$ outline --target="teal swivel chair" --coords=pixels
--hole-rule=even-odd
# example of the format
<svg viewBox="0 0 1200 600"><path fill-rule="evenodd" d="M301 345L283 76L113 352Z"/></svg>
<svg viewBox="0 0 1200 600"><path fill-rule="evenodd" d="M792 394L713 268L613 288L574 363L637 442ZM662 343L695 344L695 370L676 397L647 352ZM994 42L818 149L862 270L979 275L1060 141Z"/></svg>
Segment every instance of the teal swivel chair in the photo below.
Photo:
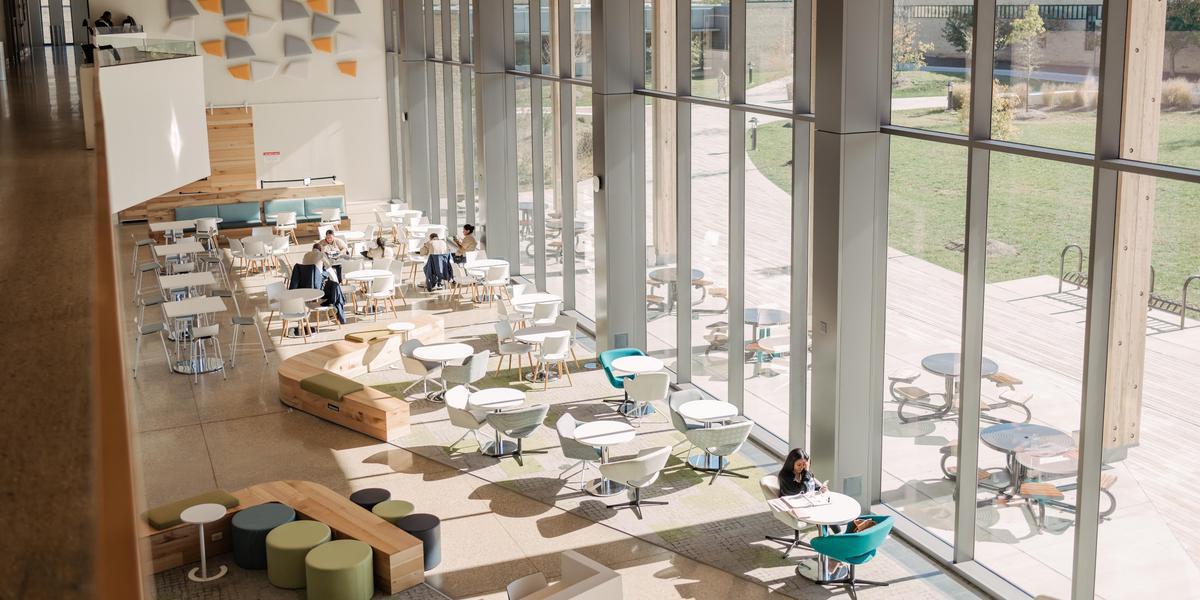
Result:
<svg viewBox="0 0 1200 600"><path fill-rule="evenodd" d="M892 516L874 515L865 515L859 518L875 521L877 524L859 533L848 533L815 537L810 540L812 549L821 554L849 565L848 575L844 578L828 581L823 583L847 585L852 595L859 585L878 586L887 586L889 583L863 580L857 580L855 572L856 566L868 562L876 555L878 547L885 541L893 526Z"/></svg>
<svg viewBox="0 0 1200 600"><path fill-rule="evenodd" d="M615 349L607 350L600 353L599 358L600 363L611 386L624 392L624 399L619 401L623 405L629 402L628 395L624 388L625 380L630 376L620 376L616 375L611 364L617 359L627 356L643 356L644 352L636 348L617 348ZM607 402L614 402L617 400L604 400Z"/></svg>

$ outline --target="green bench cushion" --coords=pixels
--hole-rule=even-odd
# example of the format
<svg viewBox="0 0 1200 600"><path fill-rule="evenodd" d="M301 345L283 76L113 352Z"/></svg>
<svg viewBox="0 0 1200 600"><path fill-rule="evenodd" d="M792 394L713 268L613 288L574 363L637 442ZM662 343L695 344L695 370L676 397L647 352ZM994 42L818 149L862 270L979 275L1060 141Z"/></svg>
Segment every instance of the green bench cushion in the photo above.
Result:
<svg viewBox="0 0 1200 600"><path fill-rule="evenodd" d="M272 224L276 222L276 215L281 212L292 212L296 213L298 222L305 218L305 207L303 199L278 199L268 201L264 203L265 223Z"/></svg>
<svg viewBox="0 0 1200 600"><path fill-rule="evenodd" d="M258 226L262 225L259 213L259 204L255 202L245 202L241 203L225 204L217 206L219 216L223 219L218 228L242 228Z"/></svg>
<svg viewBox="0 0 1200 600"><path fill-rule="evenodd" d="M236 507L239 503L238 499L224 490L213 490L203 494L180 500L148 510L144 515L151 527L157 530L162 530L181 524L180 514L188 508L199 504L210 503L220 504L228 508Z"/></svg>
<svg viewBox="0 0 1200 600"><path fill-rule="evenodd" d="M303 390L314 393L331 400L339 400L344 396L364 389L364 385L351 379L329 372L324 372L301 380L300 385Z"/></svg>
<svg viewBox="0 0 1200 600"><path fill-rule="evenodd" d="M188 220L200 218L215 218L219 216L217 205L205 205L203 206L185 206L174 209L175 220Z"/></svg>
<svg viewBox="0 0 1200 600"><path fill-rule="evenodd" d="M321 209L338 208L345 216L344 198L340 196L309 198L304 200L305 209L304 216L310 219L319 219Z"/></svg>
<svg viewBox="0 0 1200 600"><path fill-rule="evenodd" d="M390 330L371 330L369 331L364 331L347 334L343 337L346 341L359 342L369 342L392 335Z"/></svg>

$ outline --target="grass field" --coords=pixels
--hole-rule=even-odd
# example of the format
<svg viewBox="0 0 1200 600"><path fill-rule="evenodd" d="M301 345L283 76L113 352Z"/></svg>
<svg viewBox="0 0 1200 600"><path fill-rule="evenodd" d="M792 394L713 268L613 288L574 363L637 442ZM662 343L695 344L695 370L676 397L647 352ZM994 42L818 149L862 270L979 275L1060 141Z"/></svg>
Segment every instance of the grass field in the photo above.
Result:
<svg viewBox="0 0 1200 600"><path fill-rule="evenodd" d="M1067 243L1087 247L1090 223L1092 172L1088 167L999 153L992 153L988 240L1005 244L1017 253L989 255L987 273L989 283L1039 275L1057 276L1060 254ZM890 246L961 273L963 254L945 247L964 238L967 156L964 147L892 137L889 218ZM1165 296L1179 298L1184 277L1200 272L1200 186L1160 180L1155 203L1153 265L1157 272L1155 290ZM1046 120L1018 122L1013 141L1089 152L1094 140L1095 112L1089 113L1050 113ZM1163 115L1159 162L1200 168L1200 113L1168 113ZM757 151L750 153L755 165L776 184L786 188L791 131L782 121L759 126ZM902 120L908 125L944 131L959 132L958 116L942 111L907 111Z"/></svg>

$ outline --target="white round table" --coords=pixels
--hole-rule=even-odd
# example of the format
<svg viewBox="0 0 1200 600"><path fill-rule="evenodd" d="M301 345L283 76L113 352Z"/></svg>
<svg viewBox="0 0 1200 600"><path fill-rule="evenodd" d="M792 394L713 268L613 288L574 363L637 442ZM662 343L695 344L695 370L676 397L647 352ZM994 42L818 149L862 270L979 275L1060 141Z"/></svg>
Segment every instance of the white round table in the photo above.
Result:
<svg viewBox="0 0 1200 600"><path fill-rule="evenodd" d="M415 330L416 326L414 323L401 321L396 321L398 322L389 323L387 327L390 332L400 334L404 342L408 341L410 332Z"/></svg>
<svg viewBox="0 0 1200 600"><path fill-rule="evenodd" d="M828 502L793 509L792 514L797 520L817 526L819 536L829 535L829 526L848 524L863 513L858 502L849 496L837 492L829 491L824 494L814 495L817 499L828 497ZM801 563L796 569L797 573L815 582L824 583L830 580L828 556L818 555ZM801 542L805 547L812 548L809 544ZM812 559L812 563L806 562Z"/></svg>
<svg viewBox="0 0 1200 600"><path fill-rule="evenodd" d="M465 359L474 353L474 349L469 345L462 343L441 343L421 346L413 350L413 357L423 361L440 363L444 367L450 361ZM443 375L441 379L442 391L431 393L428 397L429 401L440 402L444 401L446 382Z"/></svg>
<svg viewBox="0 0 1200 600"><path fill-rule="evenodd" d="M348 242L353 242L362 241L367 236L364 232L353 230L346 230L344 231L335 231L334 233L335 237L339 237Z"/></svg>
<svg viewBox="0 0 1200 600"><path fill-rule="evenodd" d="M348 281L368 281L380 277L391 275L392 271L381 269L362 269L346 273L343 277Z"/></svg>
<svg viewBox="0 0 1200 600"><path fill-rule="evenodd" d="M774 354L782 354L790 352L790 336L772 336L757 341L758 345L763 351Z"/></svg>
<svg viewBox="0 0 1200 600"><path fill-rule="evenodd" d="M180 513L181 522L199 525L201 567L190 569L188 576L190 580L198 582L212 581L224 576L228 568L222 564L216 574L209 576L207 568L205 525L219 520L225 516L227 511L225 506L213 503L207 503L191 506Z"/></svg>
<svg viewBox="0 0 1200 600"><path fill-rule="evenodd" d="M569 331L555 325L540 325L522 328L514 332L514 338L519 341L531 344L539 345L543 343L548 334L556 332L567 332Z"/></svg>
<svg viewBox="0 0 1200 600"><path fill-rule="evenodd" d="M509 261L498 259L481 259L464 263L464 268L469 271L484 270L496 266L510 266Z"/></svg>
<svg viewBox="0 0 1200 600"><path fill-rule="evenodd" d="M581 443L601 448L601 464L607 463L609 459L609 446L627 443L634 439L635 433L631 425L622 421L598 421L579 424L575 430L575 439ZM601 497L611 496L623 492L627 487L623 484L612 482L602 476L589 482L585 489L588 494Z"/></svg>
<svg viewBox="0 0 1200 600"><path fill-rule="evenodd" d="M636 374L658 372L664 370L664 364L660 359L650 356L643 355L639 356L626 356L615 359L612 363L613 370L629 373Z"/></svg>
<svg viewBox="0 0 1200 600"><path fill-rule="evenodd" d="M467 406L476 410L484 410L492 412L499 412L507 408L515 408L525 403L525 392L511 388L490 388L471 393L467 401ZM501 438L498 430L495 439L489 444L484 445L479 451L485 456L499 457L511 454L517 450L517 444Z"/></svg>
<svg viewBox="0 0 1200 600"><path fill-rule="evenodd" d="M676 411L684 418L703 423L706 428L715 423L727 421L738 414L737 407L730 403L716 400L695 400L681 404ZM714 456L705 451L704 456L698 455L692 456L689 460L689 464L694 468L704 470L714 470L722 468L728 464L728 458Z"/></svg>
<svg viewBox="0 0 1200 600"><path fill-rule="evenodd" d="M620 444L627 444L634 439L634 426L630 425L624 421L591 421L575 426L575 439L582 444L586 444L600 449L600 464L608 463L608 446ZM585 490L593 496L606 497L625 491L625 485L605 479L601 474L600 478L589 481Z"/></svg>
<svg viewBox="0 0 1200 600"><path fill-rule="evenodd" d="M543 292L534 292L536 293L525 294L512 299L512 303L515 309L521 312L532 312L534 304L546 302L562 302L562 298L556 295Z"/></svg>

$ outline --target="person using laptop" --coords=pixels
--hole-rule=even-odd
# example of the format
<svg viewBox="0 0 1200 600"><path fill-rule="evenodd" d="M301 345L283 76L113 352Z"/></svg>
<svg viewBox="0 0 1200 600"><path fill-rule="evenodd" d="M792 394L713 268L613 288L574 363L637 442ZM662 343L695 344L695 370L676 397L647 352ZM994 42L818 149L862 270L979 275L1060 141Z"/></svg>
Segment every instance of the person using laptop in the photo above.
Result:
<svg viewBox="0 0 1200 600"><path fill-rule="evenodd" d="M799 494L823 494L829 492L826 484L817 479L810 469L810 454L802 448L795 448L789 452L778 475L779 482L780 496L791 496ZM829 528L834 534L841 533L842 529L839 525L834 525Z"/></svg>

